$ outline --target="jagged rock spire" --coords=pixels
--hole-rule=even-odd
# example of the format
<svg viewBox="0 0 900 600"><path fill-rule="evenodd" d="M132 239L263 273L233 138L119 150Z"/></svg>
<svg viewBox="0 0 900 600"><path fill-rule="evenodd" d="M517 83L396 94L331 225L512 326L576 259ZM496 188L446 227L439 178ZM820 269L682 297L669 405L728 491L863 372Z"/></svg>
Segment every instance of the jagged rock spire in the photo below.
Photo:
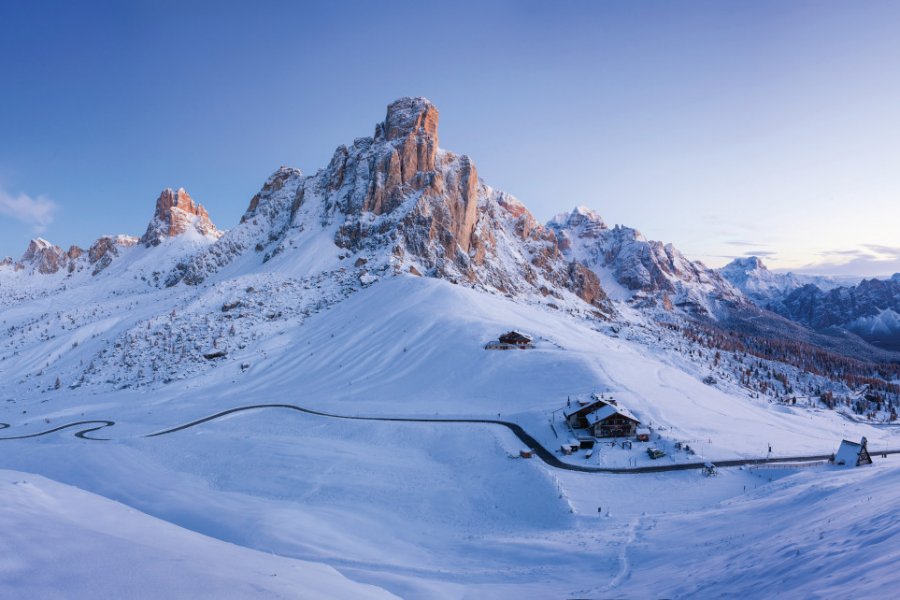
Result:
<svg viewBox="0 0 900 600"><path fill-rule="evenodd" d="M207 211L201 204L195 203L188 193L182 187L175 191L168 187L162 192L157 200L154 216L140 242L149 247L160 244L163 240L180 235L192 229L201 235L217 238L222 235L209 218Z"/></svg>

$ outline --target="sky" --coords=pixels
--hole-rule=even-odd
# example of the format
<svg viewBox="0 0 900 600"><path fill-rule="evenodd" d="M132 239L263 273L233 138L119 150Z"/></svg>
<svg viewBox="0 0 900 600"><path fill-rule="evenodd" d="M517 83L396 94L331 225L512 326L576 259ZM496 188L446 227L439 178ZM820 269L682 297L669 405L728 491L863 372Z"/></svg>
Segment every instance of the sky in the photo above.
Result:
<svg viewBox="0 0 900 600"><path fill-rule="evenodd" d="M900 269L900 2L763 1L599 2L464 1L444 2L187 2L0 1L0 256L20 257L31 238L41 236L64 247L89 244L102 234L143 234L161 189L185 187L222 229L233 227L269 174L283 164L311 173L326 165L336 146L372 133L390 101L406 95L426 96L440 108L440 146L472 157L486 183L516 195L541 221L581 204L597 210L609 225L626 224L716 268L739 256L758 255L772 268L824 274L884 276Z"/></svg>

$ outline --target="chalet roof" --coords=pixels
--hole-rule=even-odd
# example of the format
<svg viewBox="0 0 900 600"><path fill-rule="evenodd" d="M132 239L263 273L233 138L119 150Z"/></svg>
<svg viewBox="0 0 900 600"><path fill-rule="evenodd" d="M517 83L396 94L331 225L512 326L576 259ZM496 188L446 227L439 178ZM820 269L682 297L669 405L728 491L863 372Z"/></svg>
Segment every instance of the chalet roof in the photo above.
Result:
<svg viewBox="0 0 900 600"><path fill-rule="evenodd" d="M534 339L529 335L516 330L511 330L501 335L500 338L516 338L526 340L530 342Z"/></svg>
<svg viewBox="0 0 900 600"><path fill-rule="evenodd" d="M610 417L617 415L624 417L637 423L641 422L627 409L616 405L607 404L587 416L588 422L592 425L605 420Z"/></svg>
<svg viewBox="0 0 900 600"><path fill-rule="evenodd" d="M576 407L569 411L564 413L565 418L567 419L576 414L586 415L610 403L608 401L601 399L596 399L595 401Z"/></svg>

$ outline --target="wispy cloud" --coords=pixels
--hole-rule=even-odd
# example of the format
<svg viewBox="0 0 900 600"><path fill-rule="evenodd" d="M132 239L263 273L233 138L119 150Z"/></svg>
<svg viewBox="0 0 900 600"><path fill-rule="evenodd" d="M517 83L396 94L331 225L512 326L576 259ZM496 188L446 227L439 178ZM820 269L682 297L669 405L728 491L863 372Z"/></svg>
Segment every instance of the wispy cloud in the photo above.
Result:
<svg viewBox="0 0 900 600"><path fill-rule="evenodd" d="M33 198L23 193L14 195L0 188L0 214L14 219L32 227L36 233L42 233L53 221L58 205L44 196Z"/></svg>
<svg viewBox="0 0 900 600"><path fill-rule="evenodd" d="M870 277L883 277L900 271L900 247L871 244L867 244L855 249L830 250L820 253L820 260L795 270L800 272L817 274Z"/></svg>

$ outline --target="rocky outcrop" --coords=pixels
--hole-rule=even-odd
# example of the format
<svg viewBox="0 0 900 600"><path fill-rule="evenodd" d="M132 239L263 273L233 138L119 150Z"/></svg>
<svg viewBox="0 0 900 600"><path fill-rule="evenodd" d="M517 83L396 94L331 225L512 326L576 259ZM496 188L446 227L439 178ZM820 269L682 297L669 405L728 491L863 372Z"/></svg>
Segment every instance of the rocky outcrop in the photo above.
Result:
<svg viewBox="0 0 900 600"><path fill-rule="evenodd" d="M26 251L20 261L23 265L32 267L38 272L42 274L51 274L56 273L67 266L69 259L67 253L60 247L52 244L42 238L38 238L30 241Z"/></svg>
<svg viewBox="0 0 900 600"><path fill-rule="evenodd" d="M96 275L109 266L115 258L119 256L122 249L134 246L140 241L137 237L122 235L116 236L104 236L96 240L91 246L88 251L88 258L89 262L93 267L93 275Z"/></svg>
<svg viewBox="0 0 900 600"><path fill-rule="evenodd" d="M599 279L592 271L583 265L573 261L569 266L569 278L571 282L571 289L583 300L587 303L597 307L603 307L606 303L607 297L601 286Z"/></svg>
<svg viewBox="0 0 900 600"><path fill-rule="evenodd" d="M188 193L181 187L176 191L168 188L162 191L157 200L154 215L145 233L140 239L141 243L149 247L158 245L167 238L175 237L190 232L195 232L203 236L218 239L221 235L216 226L212 223L206 210L201 204L195 203Z"/></svg>

